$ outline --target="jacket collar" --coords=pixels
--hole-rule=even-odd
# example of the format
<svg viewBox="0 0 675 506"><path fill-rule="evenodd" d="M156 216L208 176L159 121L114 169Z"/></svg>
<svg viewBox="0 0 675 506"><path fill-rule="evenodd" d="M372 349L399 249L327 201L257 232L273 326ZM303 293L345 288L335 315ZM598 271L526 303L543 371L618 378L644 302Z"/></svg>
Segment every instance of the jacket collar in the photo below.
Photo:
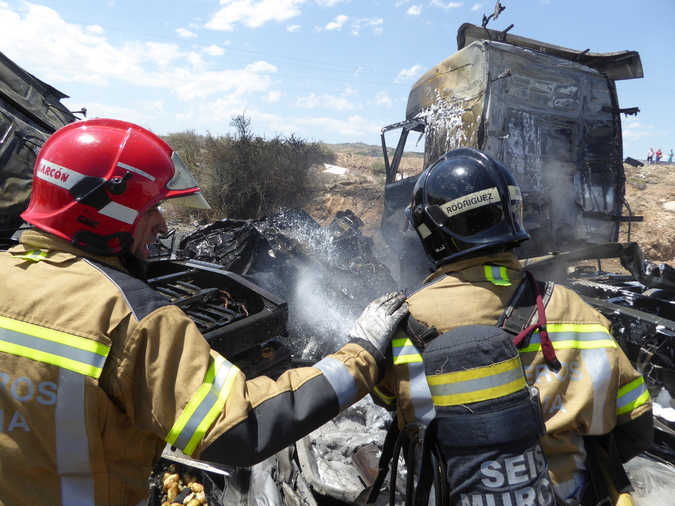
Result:
<svg viewBox="0 0 675 506"><path fill-rule="evenodd" d="M110 265L121 271L128 272L124 267L121 261L118 257L114 257L94 255L87 252L72 245L66 241L52 234L36 229L30 229L23 231L19 239L19 244L11 248L9 252L13 254L20 254L37 249L56 254L65 254L60 259L54 258L55 261L59 261L72 260L72 256L87 258Z"/></svg>
<svg viewBox="0 0 675 506"><path fill-rule="evenodd" d="M486 264L501 266L518 271L522 270L521 264L515 255L511 252L504 252L495 254L469 258L441 266L435 272L425 279L424 283L427 283L444 275L465 270L469 268Z"/></svg>

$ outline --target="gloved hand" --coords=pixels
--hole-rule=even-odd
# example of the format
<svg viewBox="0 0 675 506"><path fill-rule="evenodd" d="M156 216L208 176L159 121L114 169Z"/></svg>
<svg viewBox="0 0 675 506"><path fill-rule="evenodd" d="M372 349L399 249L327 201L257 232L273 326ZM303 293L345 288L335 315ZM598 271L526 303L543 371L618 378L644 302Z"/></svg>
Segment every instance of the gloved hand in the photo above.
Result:
<svg viewBox="0 0 675 506"><path fill-rule="evenodd" d="M358 338L363 339L369 342L383 355L395 329L399 323L408 312L408 306L402 293L391 292L375 300L368 305L357 319L349 334L349 338Z"/></svg>

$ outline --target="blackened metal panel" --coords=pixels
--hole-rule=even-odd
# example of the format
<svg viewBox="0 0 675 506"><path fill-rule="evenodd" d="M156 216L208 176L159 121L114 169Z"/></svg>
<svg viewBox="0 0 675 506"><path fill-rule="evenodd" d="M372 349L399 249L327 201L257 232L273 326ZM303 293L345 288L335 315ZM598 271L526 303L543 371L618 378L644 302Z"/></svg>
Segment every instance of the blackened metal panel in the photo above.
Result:
<svg viewBox="0 0 675 506"><path fill-rule="evenodd" d="M614 86L605 76L588 67L556 57L497 42L488 42L486 48L489 90L485 116L486 142L479 147L492 154L509 168L518 180L524 195L526 227L534 239L519 250L523 256L541 255L549 251L568 251L585 245L617 241L624 179L623 170L620 121L616 112L616 94Z"/></svg>

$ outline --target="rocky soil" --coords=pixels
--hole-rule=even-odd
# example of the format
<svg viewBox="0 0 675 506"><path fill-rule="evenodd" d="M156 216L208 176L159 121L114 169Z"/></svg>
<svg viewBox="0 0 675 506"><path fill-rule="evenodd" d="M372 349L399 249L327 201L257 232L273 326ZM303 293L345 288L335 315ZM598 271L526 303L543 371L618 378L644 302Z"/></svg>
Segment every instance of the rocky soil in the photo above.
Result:
<svg viewBox="0 0 675 506"><path fill-rule="evenodd" d="M659 165L646 165L640 168L624 165L627 179L626 192L626 200L634 216L642 216L644 221L631 224L630 231L630 240L639 243L645 253L646 257L654 262L675 265L675 165L661 164ZM629 230L627 225L623 225L619 241L627 241Z"/></svg>
<svg viewBox="0 0 675 506"><path fill-rule="evenodd" d="M648 259L658 264L665 263L675 266L675 164L647 165L637 168L624 164L627 180L625 197L632 216L641 216L643 221L630 224L622 223L619 242L634 241L639 243ZM324 173L322 177L323 190L318 198L305 210L322 225L328 225L338 211L350 209L365 223L360 230L366 235L372 236L376 245L382 243L378 228L383 204L384 175L378 175L372 170L379 158L340 152L335 165L349 170L343 175ZM413 158L402 161L402 169L412 175L422 169L422 158ZM619 263L604 261L602 269L623 272ZM623 214L628 215L629 211L625 209Z"/></svg>

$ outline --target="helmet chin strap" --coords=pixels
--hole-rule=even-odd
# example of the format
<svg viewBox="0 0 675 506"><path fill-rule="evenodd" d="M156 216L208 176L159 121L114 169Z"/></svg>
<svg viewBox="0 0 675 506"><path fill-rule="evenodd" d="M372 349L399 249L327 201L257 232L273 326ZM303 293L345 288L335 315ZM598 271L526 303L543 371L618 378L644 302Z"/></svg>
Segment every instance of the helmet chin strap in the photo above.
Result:
<svg viewBox="0 0 675 506"><path fill-rule="evenodd" d="M133 236L127 232L118 232L105 236L98 235L88 231L83 230L76 232L71 242L72 245L92 254L102 256L120 256L129 250L133 242Z"/></svg>

